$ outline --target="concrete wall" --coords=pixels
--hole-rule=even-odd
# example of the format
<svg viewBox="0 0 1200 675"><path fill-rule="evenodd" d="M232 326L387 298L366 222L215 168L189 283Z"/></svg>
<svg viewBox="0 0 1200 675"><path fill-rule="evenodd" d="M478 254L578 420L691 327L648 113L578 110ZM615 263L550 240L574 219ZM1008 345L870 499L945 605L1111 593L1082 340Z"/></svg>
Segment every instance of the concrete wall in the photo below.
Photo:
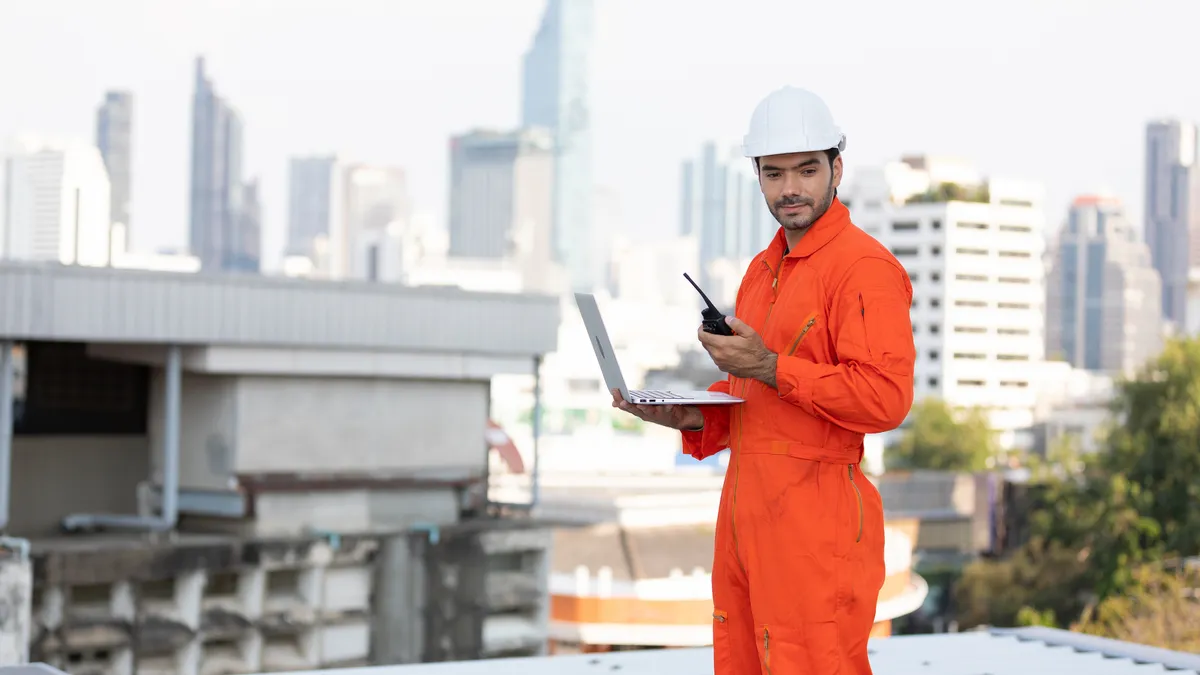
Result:
<svg viewBox="0 0 1200 675"><path fill-rule="evenodd" d="M85 512L135 513L137 504L136 485L148 476L149 467L147 438L140 436L18 436L13 439L11 513L8 534L16 536L41 536L57 533L62 518L70 513Z"/></svg>
<svg viewBox="0 0 1200 675"><path fill-rule="evenodd" d="M182 381L180 442L181 446L181 485L186 488L225 489L237 473L331 473L382 474L445 469L459 475L482 475L486 461L485 431L490 393L487 381L446 381L363 378L242 376L185 373ZM163 426L162 370L152 376L149 431L154 467L158 468Z"/></svg>

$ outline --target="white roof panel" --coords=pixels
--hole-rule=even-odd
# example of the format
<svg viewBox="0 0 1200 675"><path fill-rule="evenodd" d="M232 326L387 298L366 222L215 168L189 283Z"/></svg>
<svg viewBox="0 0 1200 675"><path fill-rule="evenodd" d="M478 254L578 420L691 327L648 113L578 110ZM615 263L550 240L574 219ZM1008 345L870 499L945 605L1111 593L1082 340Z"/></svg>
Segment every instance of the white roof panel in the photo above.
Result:
<svg viewBox="0 0 1200 675"><path fill-rule="evenodd" d="M872 640L870 644L872 666L876 675L1057 675L1076 672L1091 675L1152 675L1162 673L1200 673L1200 655L1156 649L1130 643L1101 639L1053 629L1030 628L916 636L901 636ZM664 672L681 675L713 675L712 649L673 649L581 655L312 671L312 675L503 675L587 675L616 672L625 675L657 675Z"/></svg>

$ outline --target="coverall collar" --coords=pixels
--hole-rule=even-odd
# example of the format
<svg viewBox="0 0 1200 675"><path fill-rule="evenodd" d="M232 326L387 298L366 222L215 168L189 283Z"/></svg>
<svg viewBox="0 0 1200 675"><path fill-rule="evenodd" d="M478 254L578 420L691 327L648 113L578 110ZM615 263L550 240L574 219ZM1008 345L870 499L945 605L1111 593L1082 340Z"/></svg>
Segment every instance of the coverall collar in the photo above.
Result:
<svg viewBox="0 0 1200 675"><path fill-rule="evenodd" d="M788 258L805 258L810 256L838 235L850 222L849 211L836 196L827 210L817 221L813 223L795 248L786 254ZM774 239L768 249L771 258L778 260L784 257L784 253L787 249L787 242L784 229L780 226Z"/></svg>

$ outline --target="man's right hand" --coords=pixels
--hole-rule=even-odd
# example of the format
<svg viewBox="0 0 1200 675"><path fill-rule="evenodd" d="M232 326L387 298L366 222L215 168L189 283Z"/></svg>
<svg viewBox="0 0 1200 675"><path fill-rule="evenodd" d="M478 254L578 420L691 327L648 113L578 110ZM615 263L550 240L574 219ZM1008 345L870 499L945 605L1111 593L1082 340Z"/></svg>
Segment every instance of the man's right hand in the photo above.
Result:
<svg viewBox="0 0 1200 675"><path fill-rule="evenodd" d="M700 430L704 423L704 416L698 407L690 405L636 405L625 401L618 390L612 390L614 408L618 408L647 422L678 430Z"/></svg>

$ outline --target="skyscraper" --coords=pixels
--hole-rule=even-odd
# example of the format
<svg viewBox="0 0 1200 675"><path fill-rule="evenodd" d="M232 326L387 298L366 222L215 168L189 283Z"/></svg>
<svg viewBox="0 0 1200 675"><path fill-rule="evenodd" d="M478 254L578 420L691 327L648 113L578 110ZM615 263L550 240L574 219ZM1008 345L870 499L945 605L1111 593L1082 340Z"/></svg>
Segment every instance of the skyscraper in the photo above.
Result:
<svg viewBox="0 0 1200 675"><path fill-rule="evenodd" d="M96 143L108 173L111 189L110 222L124 224L127 237L131 230L132 146L133 96L130 92L110 91L97 111L96 130Z"/></svg>
<svg viewBox="0 0 1200 675"><path fill-rule="evenodd" d="M1052 271L1048 279L1047 314L1047 354L1061 356L1074 367L1120 375L1131 375L1149 359L1157 355L1162 346L1162 296L1159 275L1151 265L1149 248L1140 241L1116 200L1087 196L1076 199L1070 210L1066 226L1060 233Z"/></svg>
<svg viewBox="0 0 1200 675"><path fill-rule="evenodd" d="M708 268L712 262L724 259L738 261L752 257L768 245L778 226L766 205L750 164L736 149L721 154L714 142L703 145L698 157L684 162L681 169L680 234L698 239L700 274L704 284L710 284Z"/></svg>
<svg viewBox="0 0 1200 675"><path fill-rule="evenodd" d="M102 266L109 263L110 211L110 185L100 153L90 144L47 140L33 137L18 138L5 164L3 192L7 196L0 218L0 258L51 261L67 264Z"/></svg>
<svg viewBox="0 0 1200 675"><path fill-rule="evenodd" d="M1200 171L1197 166L1197 128L1194 124L1177 120L1159 120L1148 123L1146 132L1145 239L1149 247L1154 266L1161 275L1163 318L1180 326L1184 326L1189 268L1200 265Z"/></svg>
<svg viewBox="0 0 1200 675"><path fill-rule="evenodd" d="M261 216L247 217L242 208L247 191L242 179L243 147L243 127L240 115L217 94L205 71L205 60L201 57L196 60L192 137L190 191L190 230L189 241L191 253L199 259L203 270L259 272L259 258L256 245L253 251L246 249L246 243L252 235L242 230Z"/></svg>
<svg viewBox="0 0 1200 675"><path fill-rule="evenodd" d="M377 259L385 254L380 248L364 257L364 245L388 239L391 231L403 230L411 218L411 204L406 171L401 167L364 164L353 164L345 167L335 179L334 194L335 210L332 224L330 245L331 271L334 278L346 278L378 280L374 270L390 268L392 261Z"/></svg>
<svg viewBox="0 0 1200 675"><path fill-rule="evenodd" d="M289 204L286 248L288 255L314 256L314 242L323 237L327 238L332 235L335 206L337 178L339 170L337 157L322 157L300 157L292 158L289 165Z"/></svg>
<svg viewBox="0 0 1200 675"><path fill-rule="evenodd" d="M593 190L590 108L590 76L594 13L594 0L548 0L539 29L523 61L522 126L543 127L553 130L555 145L554 217L552 244L556 259L565 266L573 287L582 290L590 290L599 284L604 267L603 254L592 245L590 230Z"/></svg>
<svg viewBox="0 0 1200 675"><path fill-rule="evenodd" d="M451 142L451 199L449 207L449 254L455 257L505 259L515 257L522 236L528 237L532 249L539 249L544 257L550 258L551 225L553 214L553 141L548 131L540 129L525 129L514 133L478 131L453 138Z"/></svg>

